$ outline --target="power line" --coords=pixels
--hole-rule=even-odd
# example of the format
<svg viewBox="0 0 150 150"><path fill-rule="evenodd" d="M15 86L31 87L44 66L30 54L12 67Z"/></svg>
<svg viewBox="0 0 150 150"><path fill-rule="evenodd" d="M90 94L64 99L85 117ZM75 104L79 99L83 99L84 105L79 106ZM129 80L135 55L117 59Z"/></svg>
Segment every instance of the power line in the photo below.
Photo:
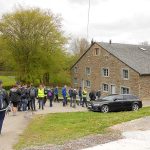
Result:
<svg viewBox="0 0 150 150"><path fill-rule="evenodd" d="M88 13L88 17L87 28L87 41L89 37L89 28L90 16L90 10L91 4L90 0L89 1Z"/></svg>

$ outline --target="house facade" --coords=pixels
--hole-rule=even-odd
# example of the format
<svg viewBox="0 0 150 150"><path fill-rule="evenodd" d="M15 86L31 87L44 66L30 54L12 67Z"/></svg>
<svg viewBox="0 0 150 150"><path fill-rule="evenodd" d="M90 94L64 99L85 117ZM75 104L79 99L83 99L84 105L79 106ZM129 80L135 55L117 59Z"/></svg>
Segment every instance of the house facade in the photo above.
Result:
<svg viewBox="0 0 150 150"><path fill-rule="evenodd" d="M72 86L76 88L80 87L86 87L89 92L92 90L101 90L102 96L106 96L112 94L133 94L140 97L142 99L150 99L150 47L146 46L133 45L125 44L110 43L106 43L100 42L102 43L93 43L90 47L78 60L71 68L72 80Z"/></svg>

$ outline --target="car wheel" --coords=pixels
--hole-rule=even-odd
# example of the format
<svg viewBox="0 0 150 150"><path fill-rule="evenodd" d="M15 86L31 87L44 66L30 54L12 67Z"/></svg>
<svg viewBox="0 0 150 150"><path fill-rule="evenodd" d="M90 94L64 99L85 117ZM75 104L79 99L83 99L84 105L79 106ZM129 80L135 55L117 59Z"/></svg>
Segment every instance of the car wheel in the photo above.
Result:
<svg viewBox="0 0 150 150"><path fill-rule="evenodd" d="M137 104L133 104L132 107L132 111L136 111L139 110L139 105Z"/></svg>
<svg viewBox="0 0 150 150"><path fill-rule="evenodd" d="M109 111L109 106L107 105L103 105L101 108L101 112L104 113L108 113Z"/></svg>

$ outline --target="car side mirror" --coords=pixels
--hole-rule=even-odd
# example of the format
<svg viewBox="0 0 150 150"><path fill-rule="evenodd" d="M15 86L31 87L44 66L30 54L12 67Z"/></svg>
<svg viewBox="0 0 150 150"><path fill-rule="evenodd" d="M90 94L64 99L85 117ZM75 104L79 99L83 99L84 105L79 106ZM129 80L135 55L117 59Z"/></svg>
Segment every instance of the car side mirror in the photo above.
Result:
<svg viewBox="0 0 150 150"><path fill-rule="evenodd" d="M117 101L119 99L114 99L114 101Z"/></svg>

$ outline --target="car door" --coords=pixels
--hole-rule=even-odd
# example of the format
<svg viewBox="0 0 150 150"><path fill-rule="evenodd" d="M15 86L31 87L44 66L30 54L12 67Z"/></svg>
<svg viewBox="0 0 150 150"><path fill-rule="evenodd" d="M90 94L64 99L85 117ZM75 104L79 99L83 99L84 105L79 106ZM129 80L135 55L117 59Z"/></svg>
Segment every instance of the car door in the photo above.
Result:
<svg viewBox="0 0 150 150"><path fill-rule="evenodd" d="M113 100L110 105L111 105L111 110L114 111L119 111L123 109L122 106L123 100L123 96L119 95L117 97L116 95L113 99Z"/></svg>
<svg viewBox="0 0 150 150"><path fill-rule="evenodd" d="M132 99L133 99L132 95L123 95L123 101L122 106L123 104L122 108L123 106L123 110L130 110L132 107L132 103L133 103Z"/></svg>

